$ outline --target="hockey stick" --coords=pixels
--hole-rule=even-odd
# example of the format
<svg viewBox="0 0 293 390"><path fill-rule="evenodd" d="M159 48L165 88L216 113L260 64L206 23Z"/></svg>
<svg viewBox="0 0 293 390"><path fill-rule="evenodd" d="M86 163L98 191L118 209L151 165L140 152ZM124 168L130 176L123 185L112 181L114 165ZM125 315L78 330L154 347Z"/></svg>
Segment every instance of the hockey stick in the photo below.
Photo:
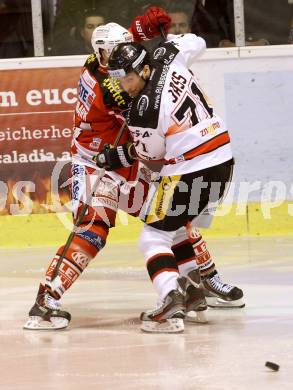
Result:
<svg viewBox="0 0 293 390"><path fill-rule="evenodd" d="M100 170L100 174L96 180L92 189L87 197L86 201L82 208L80 213L75 224L74 223L73 229L69 236L61 254L54 269L51 279L51 284L57 276L63 259L75 235L77 229L81 224L86 213L93 196L99 184L101 179L105 175L106 170L104 168ZM126 128L127 124L126 120L125 120L118 133L114 143L113 147L117 147Z"/></svg>
<svg viewBox="0 0 293 390"><path fill-rule="evenodd" d="M161 37L165 40L167 39L167 36L164 29L164 25L162 24L159 26L160 32Z"/></svg>

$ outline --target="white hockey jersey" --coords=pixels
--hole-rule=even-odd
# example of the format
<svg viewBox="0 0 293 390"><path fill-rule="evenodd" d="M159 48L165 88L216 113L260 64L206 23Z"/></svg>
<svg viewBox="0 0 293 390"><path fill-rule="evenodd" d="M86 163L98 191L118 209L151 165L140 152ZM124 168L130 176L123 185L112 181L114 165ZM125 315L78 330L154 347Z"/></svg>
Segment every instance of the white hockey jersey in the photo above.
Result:
<svg viewBox="0 0 293 390"><path fill-rule="evenodd" d="M179 36L168 35L168 41L162 44L151 53L153 66L150 78L138 97L132 101L127 119L135 143L136 151L140 158L148 160L163 160L165 164L161 171L161 176L166 176L189 173L220 164L231 159L232 155L228 131L222 119L214 113L213 108L207 102L194 76L188 68L190 64L205 48L205 41L193 34L187 34Z"/></svg>

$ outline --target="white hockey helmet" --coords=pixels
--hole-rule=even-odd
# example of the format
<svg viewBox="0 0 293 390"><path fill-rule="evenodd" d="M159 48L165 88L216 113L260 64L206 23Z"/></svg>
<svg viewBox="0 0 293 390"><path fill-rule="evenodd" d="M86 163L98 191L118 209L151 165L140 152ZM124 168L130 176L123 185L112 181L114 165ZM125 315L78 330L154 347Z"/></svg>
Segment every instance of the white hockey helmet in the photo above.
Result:
<svg viewBox="0 0 293 390"><path fill-rule="evenodd" d="M93 32L91 40L92 46L97 57L100 63L101 54L100 53L100 49L105 50L109 56L116 45L120 43L127 42L133 42L133 36L128 30L116 23L107 23L106 25L102 25L97 27Z"/></svg>

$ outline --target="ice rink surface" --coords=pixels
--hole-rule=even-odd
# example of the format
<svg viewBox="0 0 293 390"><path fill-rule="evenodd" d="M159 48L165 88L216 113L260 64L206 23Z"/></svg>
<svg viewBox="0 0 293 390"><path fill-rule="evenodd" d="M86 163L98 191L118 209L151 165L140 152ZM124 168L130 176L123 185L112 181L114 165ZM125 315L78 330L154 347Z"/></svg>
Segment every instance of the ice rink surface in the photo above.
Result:
<svg viewBox="0 0 293 390"><path fill-rule="evenodd" d="M246 305L244 309L221 310L208 309L209 324L186 324L184 334L163 335L142 333L139 328L139 315L142 310L154 307L156 300L153 288L144 269L142 258L135 245L109 245L63 298L63 307L71 312L73 318L67 330L50 332L23 331L22 327L34 299L38 284L55 249L13 249L0 251L1 262L0 279L1 311L0 334L1 346L0 365L1 369L0 390L78 390L103 389L214 390L248 390L293 389L293 237L228 239L209 240L209 246L222 276L227 281L235 284L244 289ZM264 366L267 360L280 364L280 370L275 373Z"/></svg>

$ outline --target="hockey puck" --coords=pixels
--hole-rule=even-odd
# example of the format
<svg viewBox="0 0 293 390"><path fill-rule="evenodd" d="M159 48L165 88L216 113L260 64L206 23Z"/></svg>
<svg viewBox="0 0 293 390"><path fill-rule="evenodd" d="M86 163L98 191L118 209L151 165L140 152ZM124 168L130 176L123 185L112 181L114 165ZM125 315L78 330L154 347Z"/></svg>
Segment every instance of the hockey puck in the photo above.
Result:
<svg viewBox="0 0 293 390"><path fill-rule="evenodd" d="M274 371L278 371L280 366L278 364L271 362L267 361L265 364L265 366L269 368Z"/></svg>

